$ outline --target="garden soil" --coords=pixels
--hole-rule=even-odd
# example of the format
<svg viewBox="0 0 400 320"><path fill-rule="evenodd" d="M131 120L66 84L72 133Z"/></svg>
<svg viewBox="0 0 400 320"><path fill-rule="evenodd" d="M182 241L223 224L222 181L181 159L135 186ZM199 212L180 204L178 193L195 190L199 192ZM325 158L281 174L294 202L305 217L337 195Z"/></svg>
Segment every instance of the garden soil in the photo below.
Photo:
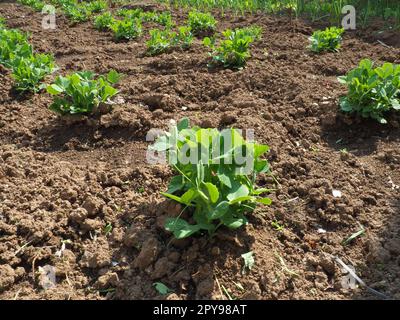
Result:
<svg viewBox="0 0 400 320"><path fill-rule="evenodd" d="M56 73L65 74L81 70L91 70L102 75L112 69L125 74L119 85L119 101L111 113L80 122L61 119L48 109L52 99L46 92L22 97L12 90L13 82L9 70L0 67L0 299L226 299L223 287L236 299L377 299L363 287L350 287L345 284L346 276L336 257L352 268L366 284L391 298L400 299L400 130L400 116L391 114L387 126L339 112L338 99L347 91L336 79L356 66L362 58L400 63L399 34L381 33L381 27L346 32L341 52L316 55L307 50L308 38L316 26L300 20L256 14L244 17L214 12L219 22L217 31L256 24L263 28L263 38L252 47L252 56L245 69L238 71L208 68L209 57L199 38L188 51L174 51L155 57L145 55L148 30L157 26L147 24L142 38L128 42L115 43L110 33L96 31L90 22L72 25L61 15L57 15L55 30L45 30L40 26L43 16L27 7L10 2L1 2L0 11L10 28L18 28L30 33L30 41L38 52L53 53L60 68ZM273 175L262 175L258 180L258 186L277 189L271 193L272 205L257 208L246 227L232 232L222 228L212 238L202 235L176 241L163 228L164 218L179 215L180 206L161 197L173 172L166 166L149 164L145 155L150 144L147 134L153 128L167 129L171 119L189 117L192 124L205 127L254 129L256 140L271 147L268 157ZM253 251L255 262L251 270L245 269L241 255ZM173 8L173 16L179 24L185 23L187 11ZM56 270L56 281L50 288L46 286L46 269ZM153 286L160 281L171 289L171 293L161 296ZM366 231L351 241L343 242L362 228ZM151 4L155 10L162 10L163 6Z"/></svg>

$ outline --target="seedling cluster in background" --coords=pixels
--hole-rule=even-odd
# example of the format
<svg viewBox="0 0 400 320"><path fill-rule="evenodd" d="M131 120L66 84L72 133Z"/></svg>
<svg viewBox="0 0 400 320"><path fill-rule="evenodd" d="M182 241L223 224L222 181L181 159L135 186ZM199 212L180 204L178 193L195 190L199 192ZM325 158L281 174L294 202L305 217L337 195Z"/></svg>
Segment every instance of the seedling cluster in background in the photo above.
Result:
<svg viewBox="0 0 400 320"><path fill-rule="evenodd" d="M260 195L271 190L263 188L257 188L255 182L257 174L269 172L269 165L267 160L260 158L269 150L268 146L246 141L239 132L234 129L222 131L215 129L204 129L197 127L190 128L188 119L183 119L172 131L163 136L159 137L150 150L166 153L170 165L175 171L177 175L172 178L167 191L163 195L168 198L178 202L188 211L191 218L187 221L180 217L167 219L165 226L178 239L188 237L200 231L205 231L211 235L222 225L233 230L247 224L246 214L252 212L258 203L270 205L271 200ZM238 162L238 155L245 157L246 163ZM185 158L189 155L192 160L188 162ZM218 156L214 153L219 149Z"/></svg>
<svg viewBox="0 0 400 320"><path fill-rule="evenodd" d="M86 114L86 115L95 113L101 103L105 103L111 98L117 94L119 91L112 86L119 81L121 76L115 71L111 70L106 76L97 76L92 72L87 71L75 73L66 77L58 76L54 83L48 86L47 87L47 92L54 96L54 101L50 107L50 109L62 115Z"/></svg>
<svg viewBox="0 0 400 320"><path fill-rule="evenodd" d="M255 41L261 39L262 29L256 26L245 28L232 30L228 29L222 33L224 37L217 45L216 43L216 39L207 37L203 40L204 45L208 47L212 50L210 54L212 61L210 65L222 65L227 68L234 68L239 69L243 67L251 56L250 49L250 45Z"/></svg>
<svg viewBox="0 0 400 320"><path fill-rule="evenodd" d="M313 52L319 53L325 51L337 52L341 45L342 39L342 35L344 32L344 28L329 27L324 30L316 30L313 34L309 39L311 43L310 48Z"/></svg>
<svg viewBox="0 0 400 320"><path fill-rule="evenodd" d="M53 56L49 54L41 54L35 53L28 41L28 35L14 29L5 29L4 24L0 24L0 63L6 67L11 69L12 73L11 75L14 81L14 88L19 91L23 92L27 91L36 92L41 89L40 82L48 75L55 71L57 68L55 64Z"/></svg>
<svg viewBox="0 0 400 320"><path fill-rule="evenodd" d="M376 17L383 18L389 26L396 28L400 27L400 7L397 0L376 0L372 1L360 0L331 0L327 1L315 0L254 0L250 1L238 0L205 0L201 1L197 0L158 0L161 2L173 4L177 8L188 7L203 10L209 10L214 8L218 8L223 12L226 10L231 10L235 13L244 15L248 13L255 13L260 11L271 14L285 14L294 17L304 17L313 21L320 21L323 19L331 24L340 25L343 17L342 9L344 5L351 5L357 8L357 23L365 26Z"/></svg>
<svg viewBox="0 0 400 320"><path fill-rule="evenodd" d="M157 55L163 53L167 51L175 48L179 48L186 49L190 47L193 41L193 36L189 27L181 26L183 27L179 27L177 32L166 30L154 29L150 31L150 38L147 44L147 50L150 55Z"/></svg>
<svg viewBox="0 0 400 320"><path fill-rule="evenodd" d="M384 118L384 114L391 110L400 111L400 65L385 62L382 66L374 67L374 63L368 59L364 59L359 64L359 66L352 70L345 76L339 77L339 81L343 84L347 85L348 89L348 94L340 99L340 107L344 112L355 113L360 115L365 118L371 118L375 119L381 123L385 123L388 121Z"/></svg>
<svg viewBox="0 0 400 320"><path fill-rule="evenodd" d="M199 36L204 35L212 35L216 30L217 22L215 18L209 13L204 13L195 11L191 11L188 15L188 25L191 29L194 34Z"/></svg>

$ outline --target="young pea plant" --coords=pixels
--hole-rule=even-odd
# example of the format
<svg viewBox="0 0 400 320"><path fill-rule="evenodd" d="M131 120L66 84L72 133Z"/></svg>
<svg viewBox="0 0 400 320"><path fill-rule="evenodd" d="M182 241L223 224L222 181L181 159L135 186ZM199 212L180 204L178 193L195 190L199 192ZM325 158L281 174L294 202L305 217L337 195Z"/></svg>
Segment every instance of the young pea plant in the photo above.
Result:
<svg viewBox="0 0 400 320"><path fill-rule="evenodd" d="M84 22L89 20L92 14L90 10L89 10L87 6L81 5L83 6L69 6L65 7L64 12L64 13L71 22L76 23Z"/></svg>
<svg viewBox="0 0 400 320"><path fill-rule="evenodd" d="M179 27L178 32L170 31L169 29L165 30L154 29L150 31L150 38L147 42L147 53L150 55L157 55L179 47L183 49L188 49L191 45L193 40L193 36L189 27Z"/></svg>
<svg viewBox="0 0 400 320"><path fill-rule="evenodd" d="M28 42L28 36L25 34L15 29L0 28L0 64L4 65L5 67L10 68L11 66L11 61L16 57L30 57L33 53L32 46Z"/></svg>
<svg viewBox="0 0 400 320"><path fill-rule="evenodd" d="M141 18L142 14L143 14L143 10L139 8L137 9L129 9L124 8L117 10L116 15L124 18L135 19Z"/></svg>
<svg viewBox="0 0 400 320"><path fill-rule="evenodd" d="M53 84L47 86L47 92L54 96L54 100L50 107L51 110L62 115L71 115L78 114L89 115L95 113L100 103L105 103L119 92L117 89L113 87L120 79L122 76L112 69L106 76L97 76L92 72L88 71L78 72L65 77L61 76L58 76Z"/></svg>
<svg viewBox="0 0 400 320"><path fill-rule="evenodd" d="M142 34L142 25L141 20L138 19L134 19L126 18L123 20L116 20L112 23L110 25L110 29L113 31L115 40L117 41L130 40L134 39L138 37Z"/></svg>
<svg viewBox="0 0 400 320"><path fill-rule="evenodd" d="M203 13L195 11L190 11L188 17L188 25L191 29L194 35L211 35L215 32L216 28L217 22L213 16L209 13Z"/></svg>
<svg viewBox="0 0 400 320"><path fill-rule="evenodd" d="M338 78L340 83L347 85L348 92L346 96L340 98L340 104L341 110L345 112L358 114L365 118L372 118L383 124L387 123L384 114L391 110L400 111L400 65L389 63L385 63L379 67L374 67L374 63L368 59L362 59L358 67L350 71L346 76L342 76Z"/></svg>
<svg viewBox="0 0 400 320"><path fill-rule="evenodd" d="M169 12L163 12L157 16L156 22L161 25L166 27L167 28L171 28L175 25L174 24L171 13Z"/></svg>
<svg viewBox="0 0 400 320"><path fill-rule="evenodd" d="M174 32L169 30L165 30L153 29L154 30L150 30L150 38L147 42L147 53L150 55L155 56L153 55L158 55L167 51L171 48L172 42L175 36Z"/></svg>
<svg viewBox="0 0 400 320"><path fill-rule="evenodd" d="M244 67L247 60L251 57L250 46L253 42L261 38L262 30L261 28L254 26L246 28L233 30L228 29L222 33L225 39L221 40L218 46L216 44L215 38L205 37L202 43L213 51L209 54L212 58L211 66L217 65L219 64L224 66L225 68L240 69Z"/></svg>
<svg viewBox="0 0 400 320"><path fill-rule="evenodd" d="M179 217L166 220L165 228L173 233L175 237L179 239L188 237L200 231L206 231L212 236L221 225L231 229L236 229L247 224L246 214L252 212L258 203L269 205L271 200L260 195L271 190L263 188L257 188L255 182L257 174L270 171L268 161L260 158L269 150L268 146L246 141L236 129L228 129L221 131L217 129L202 129L198 127L190 128L188 119L183 119L178 125L171 128L170 132L158 138L154 144L150 147L152 151L164 153L168 160L169 164L177 174L170 181L168 191L161 194L166 197L182 204L192 215L189 222Z"/></svg>
<svg viewBox="0 0 400 320"><path fill-rule="evenodd" d="M46 3L40 0L18 0L18 2L22 4L30 7L36 11L42 11L43 7L47 4Z"/></svg>
<svg viewBox="0 0 400 320"><path fill-rule="evenodd" d="M158 14L157 13L152 11L147 11L149 12L143 12L141 15L142 20L145 22L157 22L158 18Z"/></svg>
<svg viewBox="0 0 400 320"><path fill-rule="evenodd" d="M103 11L107 9L108 6L107 1L103 0L96 0L94 1L90 1L86 3L82 3L81 5L85 6L89 12L90 11L92 13L98 13Z"/></svg>
<svg viewBox="0 0 400 320"><path fill-rule="evenodd" d="M18 91L26 91L37 92L44 87L39 85L44 78L46 76L54 72L57 68L55 64L53 56L48 54L34 54L29 57L17 57L13 59L11 63L12 73L12 77L15 82L15 89Z"/></svg>
<svg viewBox="0 0 400 320"><path fill-rule="evenodd" d="M324 30L316 30L313 34L309 39L311 43L310 48L313 52L318 53L325 51L336 52L340 49L341 44L342 40L342 35L344 32L344 28L329 27Z"/></svg>
<svg viewBox="0 0 400 320"><path fill-rule="evenodd" d="M193 35L190 27L182 26L178 28L178 31L175 37L174 41L174 45L177 46L178 46L184 49L188 49L191 45L193 41Z"/></svg>
<svg viewBox="0 0 400 320"><path fill-rule="evenodd" d="M115 20L110 12L106 12L102 14L95 17L94 22L94 24L95 28L101 31L104 31L109 29L111 25L115 22Z"/></svg>

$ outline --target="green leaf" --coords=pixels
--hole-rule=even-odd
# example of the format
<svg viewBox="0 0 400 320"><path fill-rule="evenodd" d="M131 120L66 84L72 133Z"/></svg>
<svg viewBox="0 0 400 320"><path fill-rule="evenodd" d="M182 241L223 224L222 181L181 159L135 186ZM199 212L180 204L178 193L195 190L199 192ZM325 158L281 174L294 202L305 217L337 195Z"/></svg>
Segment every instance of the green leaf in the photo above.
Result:
<svg viewBox="0 0 400 320"><path fill-rule="evenodd" d="M257 158L264 154L264 153L268 152L270 148L269 147L268 145L254 144L254 157Z"/></svg>
<svg viewBox="0 0 400 320"><path fill-rule="evenodd" d="M163 192L161 192L161 196L162 195L168 198L176 201L182 204L187 204L181 199L182 198L175 195Z"/></svg>
<svg viewBox="0 0 400 320"><path fill-rule="evenodd" d="M190 224L184 220L179 218L168 218L166 221L165 226L166 230L172 232L177 239L182 239L188 237L197 232L201 229L199 225L192 225Z"/></svg>
<svg viewBox="0 0 400 320"><path fill-rule="evenodd" d="M258 173L265 173L269 171L269 164L267 160L262 160L257 159L254 163L254 170Z"/></svg>
<svg viewBox="0 0 400 320"><path fill-rule="evenodd" d="M247 186L246 185L242 185L238 183L236 183L229 194L227 195L227 199L230 201L232 201L238 198L241 198L249 195L249 190Z"/></svg>
<svg viewBox="0 0 400 320"><path fill-rule="evenodd" d="M153 283L153 285L158 292L159 294L164 295L169 294L167 293L174 292L164 284L160 282L155 282L157 283Z"/></svg>
<svg viewBox="0 0 400 320"><path fill-rule="evenodd" d="M183 176L173 176L171 180L168 187L167 193L172 194L180 190L184 187L185 183Z"/></svg>
<svg viewBox="0 0 400 320"><path fill-rule="evenodd" d="M190 205L191 202L195 197L197 193L195 189L192 188L185 192L181 197L182 202L185 204Z"/></svg>
<svg viewBox="0 0 400 320"><path fill-rule="evenodd" d="M232 184L229 176L224 173L220 173L218 172L217 174L218 178L220 181L222 183L229 188L232 188Z"/></svg>
<svg viewBox="0 0 400 320"><path fill-rule="evenodd" d="M217 187L213 184L208 182L209 183L204 183L204 184L206 187L212 203L214 203L218 201L219 197L219 192Z"/></svg>
<svg viewBox="0 0 400 320"><path fill-rule="evenodd" d="M247 219L243 216L237 218L230 216L223 216L222 219L221 219L224 225L231 229L236 229L242 226L243 225L247 224Z"/></svg>
<svg viewBox="0 0 400 320"><path fill-rule="evenodd" d="M209 37L205 37L203 40L203 44L208 47L210 47L212 44L212 42L210 38Z"/></svg>
<svg viewBox="0 0 400 320"><path fill-rule="evenodd" d="M121 77L122 77L119 73L114 70L111 70L107 75L107 81L111 83L111 84L115 84L120 81Z"/></svg>
<svg viewBox="0 0 400 320"><path fill-rule="evenodd" d="M208 218L211 220L219 219L227 213L229 209L229 203L226 201L221 201L214 209L214 210L208 213Z"/></svg>
<svg viewBox="0 0 400 320"><path fill-rule="evenodd" d="M181 130L189 128L189 120L188 118L184 118L178 123L177 127L179 132L180 130L181 132Z"/></svg>
<svg viewBox="0 0 400 320"><path fill-rule="evenodd" d="M269 198L258 198L256 201L263 204L270 205L272 204L272 200Z"/></svg>

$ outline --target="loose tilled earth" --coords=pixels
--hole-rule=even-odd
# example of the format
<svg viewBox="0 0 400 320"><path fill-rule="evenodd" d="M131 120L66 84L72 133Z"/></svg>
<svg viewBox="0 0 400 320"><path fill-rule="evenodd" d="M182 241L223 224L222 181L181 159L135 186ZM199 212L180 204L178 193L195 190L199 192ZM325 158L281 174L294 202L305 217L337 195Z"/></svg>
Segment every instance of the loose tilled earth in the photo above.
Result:
<svg viewBox="0 0 400 320"><path fill-rule="evenodd" d="M0 299L226 299L221 288L226 288L234 297L242 299L365 299L377 298L362 288L344 289L341 284L343 270L331 257L337 256L350 265L368 285L392 298L400 298L400 188L399 116L391 115L389 125L342 115L338 109L338 98L347 91L335 79L358 64L361 58L400 63L399 34L379 32L379 28L346 33L341 53L312 54L305 48L314 27L304 22L257 14L245 18L227 14L223 18L217 13L220 29L258 24L264 28L263 39L254 45L252 58L243 71L209 70L207 52L198 39L189 51L177 51L156 57L145 56L148 25L142 39L115 44L110 33L95 31L90 22L71 26L64 16L57 15L57 30L41 29L42 15L18 4L1 2L0 14L6 18L8 26L30 32L35 50L54 53L62 74L85 69L101 73L114 69L126 75L119 86L122 103L110 114L86 123L67 123L48 110L51 99L46 93L22 97L13 93L9 70L0 68ZM221 228L213 239L203 236L177 241L161 228L165 217L177 215L179 206L164 199L158 192L165 190L172 173L166 166L148 164L146 160L146 134L152 128L167 129L170 119L178 120L188 116L192 123L208 127L254 128L257 141L270 145L269 161L278 186L270 176L259 177L258 185L278 188L271 195L273 206L259 207L250 218L250 224L235 232ZM39 268L46 265L56 267L56 287L46 290L41 287ZM255 264L252 270L242 274L243 262L241 254L254 251ZM167 296L161 296L152 285L160 281L174 291ZM366 233L345 246L341 242L360 229L360 224L366 229ZM186 12L173 9L174 20L184 23ZM342 197L334 198L331 190L341 190ZM110 233L104 232L107 224L113 226ZM59 255L63 240L66 249ZM154 10L162 10L161 5L154 5Z"/></svg>

